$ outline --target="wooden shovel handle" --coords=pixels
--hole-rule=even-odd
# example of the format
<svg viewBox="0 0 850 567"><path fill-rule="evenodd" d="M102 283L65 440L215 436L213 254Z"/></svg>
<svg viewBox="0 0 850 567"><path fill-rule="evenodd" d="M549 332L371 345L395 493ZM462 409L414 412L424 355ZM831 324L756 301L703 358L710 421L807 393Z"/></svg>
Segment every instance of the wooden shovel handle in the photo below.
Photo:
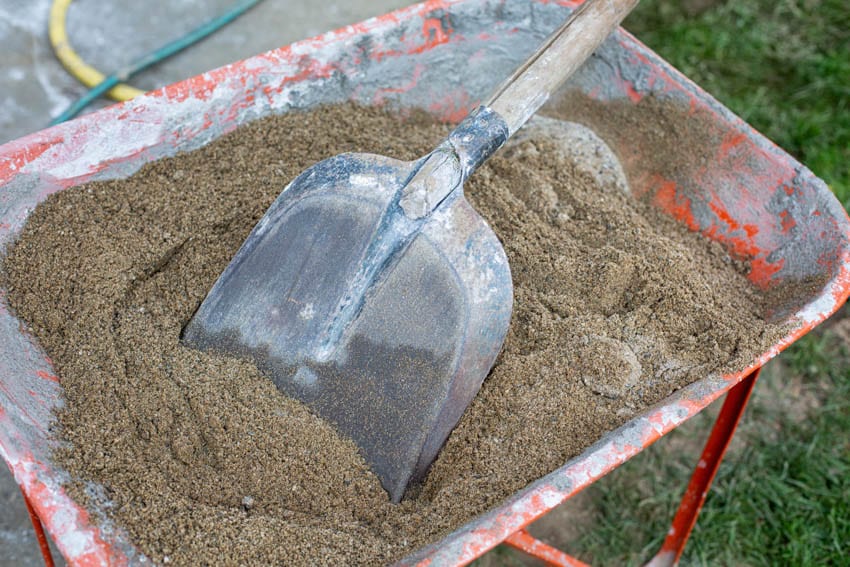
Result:
<svg viewBox="0 0 850 567"><path fill-rule="evenodd" d="M545 103L549 96L571 76L637 4L640 0L587 0L574 11L564 24L547 39L545 43L496 90L486 105L496 111L507 123L510 136L517 130Z"/></svg>

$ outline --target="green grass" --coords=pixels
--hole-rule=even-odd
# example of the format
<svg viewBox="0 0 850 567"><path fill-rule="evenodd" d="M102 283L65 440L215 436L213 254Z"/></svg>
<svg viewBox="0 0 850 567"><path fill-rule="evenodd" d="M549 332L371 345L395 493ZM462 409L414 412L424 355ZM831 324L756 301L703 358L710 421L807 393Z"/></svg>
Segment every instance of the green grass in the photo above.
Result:
<svg viewBox="0 0 850 567"><path fill-rule="evenodd" d="M627 29L761 132L799 159L829 184L846 208L850 203L850 2L843 0L745 0L707 3L714 5L699 14L690 13L684 6L693 5L694 1L644 0L624 24Z"/></svg>

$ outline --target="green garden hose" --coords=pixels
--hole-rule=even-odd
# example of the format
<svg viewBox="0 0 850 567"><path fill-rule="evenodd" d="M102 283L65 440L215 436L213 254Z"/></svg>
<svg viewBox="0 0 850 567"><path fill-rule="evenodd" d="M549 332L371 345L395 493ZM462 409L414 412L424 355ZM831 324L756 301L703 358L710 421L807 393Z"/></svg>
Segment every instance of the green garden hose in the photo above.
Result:
<svg viewBox="0 0 850 567"><path fill-rule="evenodd" d="M120 70L107 76L85 62L74 50L68 40L65 23L68 9L72 0L54 0L50 12L48 28L50 40L57 58L72 75L91 90L51 121L51 125L58 124L72 118L97 98L105 94L114 100L123 101L129 100L145 92L122 82L137 73L173 55L206 37L237 18L262 0L243 0L224 14L204 24L180 38L144 55Z"/></svg>

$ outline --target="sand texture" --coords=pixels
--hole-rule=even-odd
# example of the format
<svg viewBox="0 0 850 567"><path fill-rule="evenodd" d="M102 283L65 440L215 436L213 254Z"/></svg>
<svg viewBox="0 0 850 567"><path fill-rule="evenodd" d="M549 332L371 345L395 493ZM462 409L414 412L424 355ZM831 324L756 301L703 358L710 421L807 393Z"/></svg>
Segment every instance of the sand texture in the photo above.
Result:
<svg viewBox="0 0 850 567"><path fill-rule="evenodd" d="M56 436L64 442L54 459L72 475L71 494L116 523L154 562L176 564L378 564L397 559L442 536L578 454L598 438L677 389L707 375L742 368L774 341L782 330L763 321L763 296L745 279L746 265L730 259L723 248L692 234L628 195L624 176L602 142L584 127L555 128L543 119L500 152L468 182L467 196L501 238L509 258L515 285L514 315L502 355L433 467L424 485L400 505L393 505L352 444L299 403L284 396L249 363L185 349L179 342L180 331L266 208L292 178L315 161L345 151L366 151L410 159L426 153L448 130L419 116L405 124L380 110L341 106L265 119L231 133L201 150L152 163L128 179L86 184L54 195L35 210L5 263L9 303L54 360L65 394L65 407L57 413Z"/></svg>

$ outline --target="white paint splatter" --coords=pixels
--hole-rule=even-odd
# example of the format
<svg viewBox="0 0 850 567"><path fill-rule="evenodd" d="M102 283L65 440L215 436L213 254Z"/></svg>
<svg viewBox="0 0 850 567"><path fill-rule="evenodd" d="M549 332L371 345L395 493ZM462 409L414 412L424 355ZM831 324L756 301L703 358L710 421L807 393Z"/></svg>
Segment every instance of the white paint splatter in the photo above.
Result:
<svg viewBox="0 0 850 567"><path fill-rule="evenodd" d="M306 303L302 309L299 313L299 317L304 320L312 320L315 315L315 311L314 307L312 303Z"/></svg>
<svg viewBox="0 0 850 567"><path fill-rule="evenodd" d="M293 377L293 381L298 385L306 387L312 387L318 382L318 376L313 371L306 367L300 367Z"/></svg>

